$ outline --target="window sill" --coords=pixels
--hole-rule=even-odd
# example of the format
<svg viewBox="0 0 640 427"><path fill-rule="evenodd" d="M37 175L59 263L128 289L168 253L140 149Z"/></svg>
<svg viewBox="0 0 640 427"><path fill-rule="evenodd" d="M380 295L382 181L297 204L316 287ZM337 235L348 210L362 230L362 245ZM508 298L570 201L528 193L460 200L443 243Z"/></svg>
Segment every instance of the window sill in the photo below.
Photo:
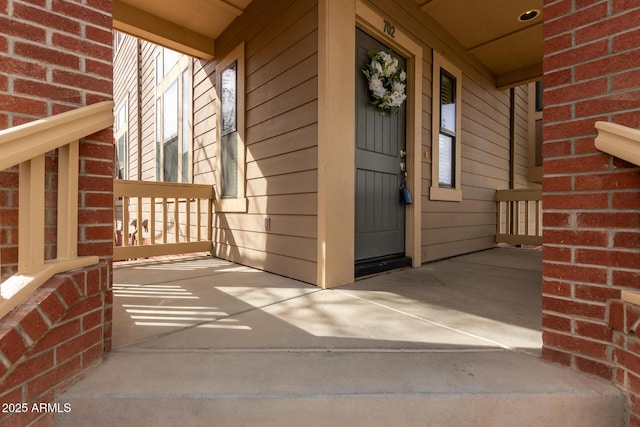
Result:
<svg viewBox="0 0 640 427"><path fill-rule="evenodd" d="M435 187L431 186L430 189L430 200L448 201L457 202L462 201L462 189L454 189Z"/></svg>
<svg viewBox="0 0 640 427"><path fill-rule="evenodd" d="M231 212L246 213L248 209L248 198L238 198L236 199L222 199L214 201L214 205L217 212Z"/></svg>

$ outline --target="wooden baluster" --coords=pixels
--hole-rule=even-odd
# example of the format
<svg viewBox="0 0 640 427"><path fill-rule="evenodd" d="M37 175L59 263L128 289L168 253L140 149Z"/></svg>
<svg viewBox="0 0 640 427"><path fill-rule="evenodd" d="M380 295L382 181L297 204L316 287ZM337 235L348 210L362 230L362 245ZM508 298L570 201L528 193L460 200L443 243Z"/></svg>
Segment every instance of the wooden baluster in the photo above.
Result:
<svg viewBox="0 0 640 427"><path fill-rule="evenodd" d="M69 144L58 149L58 193L57 234L57 258L71 259L77 257L78 227L78 187L79 165L79 141L74 141Z"/></svg>
<svg viewBox="0 0 640 427"><path fill-rule="evenodd" d="M162 202L162 225L162 243L165 244L167 243L167 222L168 218L167 205L167 199L163 197Z"/></svg>
<svg viewBox="0 0 640 427"><path fill-rule="evenodd" d="M19 236L20 240L18 252L18 274L29 275L33 273L44 264L45 208L45 156L41 155L20 164L19 169Z"/></svg>
<svg viewBox="0 0 640 427"><path fill-rule="evenodd" d="M150 230L151 245L155 245L156 243L156 207L155 198L153 197L151 198L150 199L150 223L151 221Z"/></svg>
<svg viewBox="0 0 640 427"><path fill-rule="evenodd" d="M190 242L191 240L191 235L190 230L191 222L190 217L191 211L190 207L191 203L191 199L187 198L185 202L186 208L186 242Z"/></svg>

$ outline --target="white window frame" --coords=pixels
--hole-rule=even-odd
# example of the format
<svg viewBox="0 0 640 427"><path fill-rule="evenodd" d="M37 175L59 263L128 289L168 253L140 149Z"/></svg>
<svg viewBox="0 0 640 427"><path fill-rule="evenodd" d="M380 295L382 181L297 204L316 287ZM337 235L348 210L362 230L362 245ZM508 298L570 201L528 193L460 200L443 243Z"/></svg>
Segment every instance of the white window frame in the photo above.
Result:
<svg viewBox="0 0 640 427"><path fill-rule="evenodd" d="M176 53L166 48L159 47L155 56L156 110L156 144L155 153L156 159L155 178L156 182L164 182L164 145L173 138L164 139L164 95L175 82L177 86L177 138L178 142L177 171L177 183L192 183L192 162L191 158L192 146L190 131L190 126L185 124L191 116L191 103L192 95L191 80L192 64L191 57L180 53L177 60L170 68L165 69L164 60L165 54L171 53L172 55ZM183 153L187 153L188 158L185 171L183 163ZM187 79L184 78L186 72Z"/></svg>
<svg viewBox="0 0 640 427"><path fill-rule="evenodd" d="M433 73L432 112L432 184L430 188L430 200L453 201L462 201L461 164L462 130L461 124L462 120L462 72L454 65L440 54L435 51L433 53ZM440 113L441 108L440 101L440 92L441 70L445 70L449 74L456 79L455 97L456 113L456 123L453 161L454 173L454 185L451 187L440 186L439 182L440 160L440 151L439 144L441 120Z"/></svg>
<svg viewBox="0 0 640 427"><path fill-rule="evenodd" d="M216 90L217 94L215 103L216 119L216 180L215 203L216 210L224 212L247 212L248 202L246 195L246 157L245 134L245 45L243 41L221 60L216 66ZM221 104L220 93L222 72L236 62L236 129L237 139L237 189L236 196L232 198L222 198L220 187L222 180L222 135Z"/></svg>

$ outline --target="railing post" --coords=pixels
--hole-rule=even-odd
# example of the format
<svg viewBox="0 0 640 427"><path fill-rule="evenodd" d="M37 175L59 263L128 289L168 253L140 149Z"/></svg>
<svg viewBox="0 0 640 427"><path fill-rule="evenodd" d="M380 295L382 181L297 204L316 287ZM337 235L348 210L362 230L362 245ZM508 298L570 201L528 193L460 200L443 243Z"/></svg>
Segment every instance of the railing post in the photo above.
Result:
<svg viewBox="0 0 640 427"><path fill-rule="evenodd" d="M143 224L143 220L142 197L138 197L137 200L137 223L136 236L138 246L143 244L143 231L144 229Z"/></svg>
<svg viewBox="0 0 640 427"><path fill-rule="evenodd" d="M21 163L19 167L19 210L21 214L19 218L19 229L18 274L29 275L33 273L44 264L45 220L45 207L44 203L45 187L45 155L39 155L28 161Z"/></svg>
<svg viewBox="0 0 640 427"><path fill-rule="evenodd" d="M530 223L529 225L530 219L530 201L526 200L528 201L525 201L525 219L524 223L525 227L525 236L529 236L530 234Z"/></svg>
<svg viewBox="0 0 640 427"><path fill-rule="evenodd" d="M155 245L156 243L156 202L154 197L153 196L150 200L150 240L151 245Z"/></svg>
<svg viewBox="0 0 640 427"><path fill-rule="evenodd" d="M197 211L196 221L197 225L197 240L201 240L201 235L202 235L201 231L201 227L202 219L201 220L202 213L201 200L197 199L196 209Z"/></svg>
<svg viewBox="0 0 640 427"><path fill-rule="evenodd" d="M162 198L162 225L163 223L162 232L162 243L164 244L168 243L167 236L168 236L167 227L168 213L167 202L166 198Z"/></svg>
<svg viewBox="0 0 640 427"><path fill-rule="evenodd" d="M175 238L175 243L179 243L179 225L180 227L179 220L179 199L175 197L174 202L174 218Z"/></svg>
<svg viewBox="0 0 640 427"><path fill-rule="evenodd" d="M71 259L77 257L78 225L78 186L79 164L79 142L75 141L58 149L58 207L57 230L57 258Z"/></svg>
<svg viewBox="0 0 640 427"><path fill-rule="evenodd" d="M129 223L130 219L129 206L129 197L123 197L122 201L123 211L123 246L130 246L129 235L129 230L130 226Z"/></svg>
<svg viewBox="0 0 640 427"><path fill-rule="evenodd" d="M191 224L191 199L187 198L185 202L186 208L186 240L188 243L191 239L191 234L190 230Z"/></svg>
<svg viewBox="0 0 640 427"><path fill-rule="evenodd" d="M207 206L207 240L211 242L213 242L213 223L212 225L213 219L213 194L209 200L208 199Z"/></svg>
<svg viewBox="0 0 640 427"><path fill-rule="evenodd" d="M536 211L536 216L535 214L536 222L535 220L536 226L536 235L542 236L542 200L537 200L535 205Z"/></svg>

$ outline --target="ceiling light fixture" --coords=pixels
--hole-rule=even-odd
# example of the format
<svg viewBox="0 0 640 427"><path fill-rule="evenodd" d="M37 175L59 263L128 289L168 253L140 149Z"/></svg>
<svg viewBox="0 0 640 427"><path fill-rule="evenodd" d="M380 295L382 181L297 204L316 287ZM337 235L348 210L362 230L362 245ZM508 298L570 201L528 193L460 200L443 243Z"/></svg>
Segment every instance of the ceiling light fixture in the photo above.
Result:
<svg viewBox="0 0 640 427"><path fill-rule="evenodd" d="M518 20L518 21L523 22L527 22L532 20L536 18L540 15L540 11L537 9L534 9L526 11L519 15Z"/></svg>

